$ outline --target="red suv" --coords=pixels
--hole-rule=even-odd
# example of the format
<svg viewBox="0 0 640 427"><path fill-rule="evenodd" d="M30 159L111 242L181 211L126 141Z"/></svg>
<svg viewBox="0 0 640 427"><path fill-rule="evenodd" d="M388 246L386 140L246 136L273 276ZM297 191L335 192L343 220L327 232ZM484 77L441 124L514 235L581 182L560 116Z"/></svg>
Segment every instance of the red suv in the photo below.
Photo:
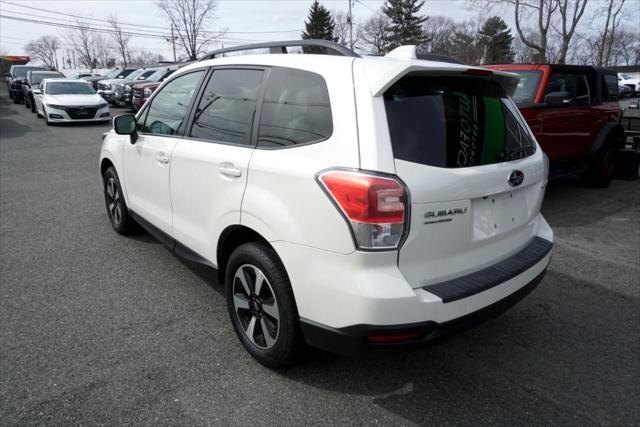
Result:
<svg viewBox="0 0 640 427"><path fill-rule="evenodd" d="M624 131L621 125L622 110L618 102L617 76L615 72L590 66L517 64L485 66L487 68L508 71L519 75L521 79L513 96L514 100L550 161L552 177L581 172L589 184L600 187L608 185L614 175L618 152L624 143Z"/></svg>

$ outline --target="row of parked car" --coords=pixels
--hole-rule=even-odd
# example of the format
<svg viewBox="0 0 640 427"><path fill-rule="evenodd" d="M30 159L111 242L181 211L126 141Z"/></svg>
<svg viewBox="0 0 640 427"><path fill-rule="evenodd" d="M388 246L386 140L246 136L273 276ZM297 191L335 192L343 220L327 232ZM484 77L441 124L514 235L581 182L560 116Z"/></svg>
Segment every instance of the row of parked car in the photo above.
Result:
<svg viewBox="0 0 640 427"><path fill-rule="evenodd" d="M179 67L174 66L170 67L146 68L115 68L106 73L104 76L88 76L83 79L89 81L100 96L113 105L120 107L130 106L137 110L141 107L155 89Z"/></svg>
<svg viewBox="0 0 640 427"><path fill-rule="evenodd" d="M108 104L120 107L130 106L136 110L140 108L158 86L178 68L176 67L136 68L115 68L103 75L92 73L81 73L68 78L58 71L48 71L45 67L17 65L12 67L6 77L10 97L15 104L24 103L25 107L50 122L59 121L71 121L106 120L110 119ZM66 90L70 93L47 93L47 84L54 79L57 83L48 89L57 91ZM84 107L82 114L68 114L67 108L75 109L80 106ZM48 109L50 114L45 114L46 104L42 101L55 95ZM63 99L58 99L63 95L70 95ZM83 86L88 86L91 90L86 90ZM78 82L85 85L79 87ZM106 114L102 109L107 108ZM63 111L62 115L57 113Z"/></svg>

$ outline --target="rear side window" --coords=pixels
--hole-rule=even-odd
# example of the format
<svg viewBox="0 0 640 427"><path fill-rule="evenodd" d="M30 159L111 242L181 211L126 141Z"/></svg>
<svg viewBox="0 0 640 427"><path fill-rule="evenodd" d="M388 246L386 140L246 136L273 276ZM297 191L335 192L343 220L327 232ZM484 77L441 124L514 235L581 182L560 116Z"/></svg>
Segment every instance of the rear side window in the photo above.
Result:
<svg viewBox="0 0 640 427"><path fill-rule="evenodd" d="M258 146L267 148L280 147L317 142L327 139L333 132L330 102L326 83L320 75L306 71L283 68L272 68L265 93L260 122L258 137Z"/></svg>
<svg viewBox="0 0 640 427"><path fill-rule="evenodd" d="M618 100L618 85L617 76L614 74L602 74L602 91L601 95L603 100Z"/></svg>
<svg viewBox="0 0 640 427"><path fill-rule="evenodd" d="M250 144L251 131L257 100L263 77L263 70L234 69L215 70L209 81L198 106L191 132L191 137L219 142L238 144Z"/></svg>
<svg viewBox="0 0 640 427"><path fill-rule="evenodd" d="M396 83L384 93L384 98L393 151L396 159L437 167L456 168L485 165L523 158L535 153L535 145L514 105L500 86L493 82L470 78L407 76Z"/></svg>

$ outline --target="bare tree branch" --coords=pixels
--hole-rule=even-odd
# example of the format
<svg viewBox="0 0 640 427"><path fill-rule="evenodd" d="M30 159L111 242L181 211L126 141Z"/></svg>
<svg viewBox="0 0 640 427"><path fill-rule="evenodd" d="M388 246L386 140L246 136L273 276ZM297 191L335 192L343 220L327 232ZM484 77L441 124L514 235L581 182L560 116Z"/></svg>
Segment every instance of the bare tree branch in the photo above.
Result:
<svg viewBox="0 0 640 427"><path fill-rule="evenodd" d="M215 18L214 14L217 6L216 0L156 0L155 4L166 14L174 29L179 43L190 60L196 60L201 52L214 41L225 33L226 30L215 33L204 29L211 25Z"/></svg>
<svg viewBox="0 0 640 427"><path fill-rule="evenodd" d="M108 19L110 25L112 29L111 35L118 53L121 58L123 67L127 67L128 65L130 55L129 42L131 37L125 33L122 26L115 15L111 15Z"/></svg>
<svg viewBox="0 0 640 427"><path fill-rule="evenodd" d="M59 41L56 36L46 35L30 42L25 46L25 50L28 54L41 60L47 68L54 69L58 68L57 52L59 48Z"/></svg>

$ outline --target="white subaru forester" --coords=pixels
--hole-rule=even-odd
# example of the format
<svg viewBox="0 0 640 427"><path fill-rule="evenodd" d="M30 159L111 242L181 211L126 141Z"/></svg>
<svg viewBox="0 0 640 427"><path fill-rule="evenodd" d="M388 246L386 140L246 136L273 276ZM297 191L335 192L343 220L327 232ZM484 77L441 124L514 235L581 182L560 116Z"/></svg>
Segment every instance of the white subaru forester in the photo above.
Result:
<svg viewBox="0 0 640 427"><path fill-rule="evenodd" d="M394 345L426 341L498 314L525 296L541 279L550 261L553 233L540 213L549 166L533 135L509 96L519 83L515 75L463 65L417 59L414 46L402 46L384 57L362 57L334 43L317 41L298 41L255 45L213 52L205 59L182 68L163 84L136 115L122 115L114 119L114 131L105 134L99 159L108 216L115 231L126 235L139 224L178 255L216 268L225 287L230 319L245 349L260 362L272 368L292 364L306 344L347 355L366 346Z"/></svg>

